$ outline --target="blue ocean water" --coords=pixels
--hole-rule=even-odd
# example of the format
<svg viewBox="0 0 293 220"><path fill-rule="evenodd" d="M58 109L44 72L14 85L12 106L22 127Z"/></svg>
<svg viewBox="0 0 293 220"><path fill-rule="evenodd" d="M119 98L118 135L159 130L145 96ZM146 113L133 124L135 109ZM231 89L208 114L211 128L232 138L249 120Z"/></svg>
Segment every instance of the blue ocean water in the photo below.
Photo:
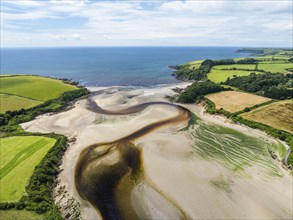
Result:
<svg viewBox="0 0 293 220"><path fill-rule="evenodd" d="M69 78L88 86L111 86L115 85L128 86L151 86L179 82L171 76L172 70L167 66L179 64L194 60L211 59L222 59L238 57L248 57L250 54L242 53L235 53L238 48L228 47L90 47L86 48L1 48L1 61L0 74L32 74L62 78Z"/></svg>

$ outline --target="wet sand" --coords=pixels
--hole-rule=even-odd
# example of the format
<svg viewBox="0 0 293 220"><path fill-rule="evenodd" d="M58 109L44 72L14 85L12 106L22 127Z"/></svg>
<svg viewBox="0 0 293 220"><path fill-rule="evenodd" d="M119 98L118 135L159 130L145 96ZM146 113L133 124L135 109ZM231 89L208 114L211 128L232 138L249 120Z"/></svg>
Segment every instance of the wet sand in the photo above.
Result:
<svg viewBox="0 0 293 220"><path fill-rule="evenodd" d="M115 200L120 217L158 219L185 219L225 219L229 218L238 219L287 219L292 217L292 177L276 163L282 171L283 177L267 179L263 177L257 167L247 167L246 170L250 175L249 179L236 173L217 162L197 157L192 154L192 142L186 132L179 130L186 126L186 120L180 120L175 123L164 124L142 136L131 137L131 144L126 143L127 149L133 149L134 155L139 155L142 172L137 172L135 164L128 163L122 175L117 179L112 196ZM82 195L76 190L75 181L75 169L81 154L90 146L95 146L100 143L110 143L128 136L149 125L176 118L181 110L165 104L151 105L128 114L105 115L95 112L88 108L87 100L81 100L75 104L74 108L66 112L53 115L41 116L35 120L21 125L28 131L48 132L52 131L76 138L75 142L71 144L63 159L61 167L62 171L59 176L60 185L64 185L69 195L81 203L81 213L82 219L101 219L101 213L97 208L88 202L88 198ZM109 112L118 112L136 105L142 105L149 102L166 102L165 96L174 94L169 86L161 88L142 89L126 91L115 88L103 88L104 92L98 92L92 99L103 109ZM264 134L260 134L254 130L239 125L235 126L218 118L202 113L202 108L196 105L183 106L195 113L204 120L214 124L233 128L264 140L271 139ZM125 164L121 159L122 147L114 146L112 152L93 166ZM217 189L210 183L215 180L222 180L229 183L229 190ZM101 148L94 153L99 154L109 147ZM180 84L184 87L188 84Z"/></svg>

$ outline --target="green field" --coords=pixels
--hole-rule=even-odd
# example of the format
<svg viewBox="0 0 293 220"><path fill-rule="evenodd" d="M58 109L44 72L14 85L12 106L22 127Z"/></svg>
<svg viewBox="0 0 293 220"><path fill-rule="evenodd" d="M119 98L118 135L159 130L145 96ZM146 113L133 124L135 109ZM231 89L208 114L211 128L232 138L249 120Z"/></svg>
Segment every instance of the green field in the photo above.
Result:
<svg viewBox="0 0 293 220"><path fill-rule="evenodd" d="M234 69L232 68L239 69L246 69L254 71L256 66L255 64L233 64L231 65L218 65L213 67L213 69L223 70L224 69Z"/></svg>
<svg viewBox="0 0 293 220"><path fill-rule="evenodd" d="M293 69L293 63L261 63L258 65L258 69L274 73L285 73L290 72L290 71L286 69ZM291 70L292 73L293 71L293 70Z"/></svg>
<svg viewBox="0 0 293 220"><path fill-rule="evenodd" d="M54 79L41 77L37 76L21 75L16 76L8 77L0 77L0 88L1 88L0 92L10 94L21 96L28 98L44 101L56 98L66 91L74 90L76 87L68 84L64 84L62 81Z"/></svg>
<svg viewBox="0 0 293 220"><path fill-rule="evenodd" d="M24 210L0 210L0 219L3 220L43 220L45 219L43 215L37 214L34 212L32 212Z"/></svg>
<svg viewBox="0 0 293 220"><path fill-rule="evenodd" d="M21 97L13 95L9 95L1 93L0 94L0 113L4 113L9 110L11 111L20 109L20 107L26 109L37 105L42 103L42 101L35 100Z"/></svg>
<svg viewBox="0 0 293 220"><path fill-rule="evenodd" d="M264 56L256 57L253 58L261 61L263 60L271 62L283 62L289 60L287 59L291 57L289 56L279 54L277 55Z"/></svg>
<svg viewBox="0 0 293 220"><path fill-rule="evenodd" d="M225 82L229 76L231 79L234 75L241 76L245 76L249 75L253 72L255 73L259 73L261 72L253 71L235 70L226 70L216 69L214 66L208 74L208 79L216 83ZM228 69L230 65L226 65L226 66Z"/></svg>
<svg viewBox="0 0 293 220"><path fill-rule="evenodd" d="M188 62L187 64L189 65L189 69L198 69L203 61L204 60L195 60L197 61Z"/></svg>
<svg viewBox="0 0 293 220"><path fill-rule="evenodd" d="M9 76L0 76L0 100L1 104L0 109L0 113L3 113L8 110L18 110L22 108L28 108L39 104L45 101L52 99L58 98L64 92L78 88L72 85L66 84L59 80L48 78L36 76L23 75Z"/></svg>
<svg viewBox="0 0 293 220"><path fill-rule="evenodd" d="M34 170L35 166L39 164L39 163L51 147L55 144L56 140L51 138L44 137L38 136L17 136L13 137L9 137L0 139L0 186L1 184L0 193L0 202L16 202L21 198L25 191L25 187L28 181Z"/></svg>

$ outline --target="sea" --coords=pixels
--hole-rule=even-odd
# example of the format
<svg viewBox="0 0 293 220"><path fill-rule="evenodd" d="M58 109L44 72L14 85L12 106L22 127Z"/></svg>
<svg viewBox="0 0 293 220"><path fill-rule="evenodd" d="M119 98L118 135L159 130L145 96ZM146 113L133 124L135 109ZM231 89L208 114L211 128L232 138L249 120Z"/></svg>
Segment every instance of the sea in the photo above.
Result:
<svg viewBox="0 0 293 220"><path fill-rule="evenodd" d="M179 81L171 76L173 70L168 66L173 66L195 60L214 59L214 60L241 57L249 57L249 54L235 52L241 48L233 47L72 47L68 48L1 48L0 70L0 74L29 74L54 77L59 78L67 78L76 81L85 86L129 86L148 87L175 83Z"/></svg>

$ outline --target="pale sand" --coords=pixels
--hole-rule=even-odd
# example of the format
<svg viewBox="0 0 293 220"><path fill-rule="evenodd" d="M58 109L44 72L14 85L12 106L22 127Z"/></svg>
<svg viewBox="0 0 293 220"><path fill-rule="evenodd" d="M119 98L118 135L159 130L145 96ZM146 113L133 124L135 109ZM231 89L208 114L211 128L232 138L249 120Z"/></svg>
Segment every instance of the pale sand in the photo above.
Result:
<svg viewBox="0 0 293 220"><path fill-rule="evenodd" d="M185 132L178 132L178 130L186 125L182 123L160 128L136 140L136 144L142 149L144 175L143 179L133 190L131 194L131 201L136 211L143 218L161 219L180 218L184 212L187 218L212 219L270 219L289 218L293 216L292 205L292 177L283 169L284 176L280 178L264 179L257 167L251 167L247 170L251 177L244 177L237 174L218 163L197 157L192 152L191 141ZM50 132L52 131L76 138L76 142L71 144L64 157L61 167L62 171L59 177L61 185L65 185L69 195L73 197L82 204L81 209L82 219L101 219L99 215L91 205L79 197L74 185L74 169L79 153L85 148L91 144L115 140L124 136L150 123L175 116L178 112L174 107L159 105L151 106L143 111L129 116L108 116L96 114L85 109L85 100L78 101L74 108L66 112L48 116L40 116L35 120L21 125L28 131ZM111 110L122 109L140 103L154 101L165 101L165 95L175 94L170 89L171 85L166 87L147 89L140 89L129 91L118 91L117 88L110 89L108 94L98 95L95 99L101 107ZM202 119L215 124L232 128L267 141L275 141L263 133L240 125L235 125L230 123L222 117L211 116L203 113L203 107L196 105L185 105L191 110L199 115ZM218 189L211 185L211 180L224 180L230 183L230 187L228 191ZM183 87L188 83L183 83L179 85ZM90 88L95 91L100 88Z"/></svg>

